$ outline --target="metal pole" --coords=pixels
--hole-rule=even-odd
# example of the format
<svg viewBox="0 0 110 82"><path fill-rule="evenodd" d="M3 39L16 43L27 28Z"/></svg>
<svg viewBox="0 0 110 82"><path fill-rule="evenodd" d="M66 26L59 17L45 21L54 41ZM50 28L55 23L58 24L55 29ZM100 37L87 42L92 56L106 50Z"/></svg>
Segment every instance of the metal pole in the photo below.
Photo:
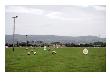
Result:
<svg viewBox="0 0 110 82"><path fill-rule="evenodd" d="M26 34L26 49L28 44L27 36Z"/></svg>
<svg viewBox="0 0 110 82"><path fill-rule="evenodd" d="M14 22L13 33L13 53L14 51L14 39L15 27L15 19L14 17Z"/></svg>
<svg viewBox="0 0 110 82"><path fill-rule="evenodd" d="M14 23L13 32L13 53L14 51L14 40L15 34L14 36L15 32L15 18L19 17L17 16L15 17L11 17L14 19Z"/></svg>

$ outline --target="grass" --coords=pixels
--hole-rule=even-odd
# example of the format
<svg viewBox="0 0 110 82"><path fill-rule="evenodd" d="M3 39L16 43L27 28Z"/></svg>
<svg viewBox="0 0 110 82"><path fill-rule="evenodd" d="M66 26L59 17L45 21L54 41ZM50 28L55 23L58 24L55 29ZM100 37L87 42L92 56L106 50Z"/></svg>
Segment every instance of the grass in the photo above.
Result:
<svg viewBox="0 0 110 82"><path fill-rule="evenodd" d="M30 55L27 55L27 52L31 50L31 49L27 50L24 49L26 48L15 48L15 52L12 52L12 48L6 48L5 53L6 51L5 58L5 71L8 72L105 72L106 70L106 48L88 48L89 52L89 54L88 55L84 55L82 52L84 48L60 48L56 49L57 54L53 55L52 56L51 51L44 51L43 48L37 48L33 49L33 50L37 52L36 55L33 55L32 51Z"/></svg>

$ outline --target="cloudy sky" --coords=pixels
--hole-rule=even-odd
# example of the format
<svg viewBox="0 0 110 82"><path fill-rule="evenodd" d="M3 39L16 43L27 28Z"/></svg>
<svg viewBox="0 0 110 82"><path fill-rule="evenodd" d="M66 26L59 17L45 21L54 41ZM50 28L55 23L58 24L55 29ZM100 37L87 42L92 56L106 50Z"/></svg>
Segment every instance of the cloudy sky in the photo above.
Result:
<svg viewBox="0 0 110 82"><path fill-rule="evenodd" d="M53 5L55 6L50 5L48 6L44 5L39 5L33 6L33 5L31 6L6 6L5 9L5 34L12 34L13 30L13 21L12 17L14 16L18 16L18 18L16 20L16 29L15 33L17 34L21 34L26 35L24 34L39 35L52 35L69 36L88 36L88 35L104 37L106 36L106 10L105 6L101 5L98 6L94 5L89 6L85 5L80 6L66 5Z"/></svg>

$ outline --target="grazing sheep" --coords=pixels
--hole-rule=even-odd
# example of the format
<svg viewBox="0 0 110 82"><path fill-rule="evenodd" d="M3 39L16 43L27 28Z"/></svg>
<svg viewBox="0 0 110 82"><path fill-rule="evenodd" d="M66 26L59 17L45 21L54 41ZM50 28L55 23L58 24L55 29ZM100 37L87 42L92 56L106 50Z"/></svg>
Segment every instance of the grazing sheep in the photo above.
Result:
<svg viewBox="0 0 110 82"><path fill-rule="evenodd" d="M30 55L30 52L28 52L27 55Z"/></svg>
<svg viewBox="0 0 110 82"><path fill-rule="evenodd" d="M87 55L88 53L88 49L85 48L83 51L83 54Z"/></svg>
<svg viewBox="0 0 110 82"><path fill-rule="evenodd" d="M50 47L48 50L49 51L51 51Z"/></svg>
<svg viewBox="0 0 110 82"><path fill-rule="evenodd" d="M34 52L34 56L36 53L37 52Z"/></svg>
<svg viewBox="0 0 110 82"><path fill-rule="evenodd" d="M56 55L56 51L52 51L53 56L55 53Z"/></svg>
<svg viewBox="0 0 110 82"><path fill-rule="evenodd" d="M30 51L33 52L33 50Z"/></svg>
<svg viewBox="0 0 110 82"><path fill-rule="evenodd" d="M44 46L44 50L47 50L46 46Z"/></svg>
<svg viewBox="0 0 110 82"><path fill-rule="evenodd" d="M28 50L28 48L25 49Z"/></svg>

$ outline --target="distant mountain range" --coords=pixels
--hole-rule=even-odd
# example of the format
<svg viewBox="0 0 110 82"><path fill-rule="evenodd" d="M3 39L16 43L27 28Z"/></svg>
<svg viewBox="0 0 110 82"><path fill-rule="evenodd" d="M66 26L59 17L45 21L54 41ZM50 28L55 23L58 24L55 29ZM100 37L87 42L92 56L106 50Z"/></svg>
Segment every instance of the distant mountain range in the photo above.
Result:
<svg viewBox="0 0 110 82"><path fill-rule="evenodd" d="M106 38L102 38L95 36L81 36L77 37L69 36L64 36L50 35L28 35L27 37L28 41L43 41L47 43L54 42L59 42L66 43L70 42L77 43L87 43L98 42L98 41L102 42L106 42ZM26 42L26 35L23 35L15 34L15 42L19 41L20 42ZM12 43L13 37L12 35L5 35L5 42Z"/></svg>

